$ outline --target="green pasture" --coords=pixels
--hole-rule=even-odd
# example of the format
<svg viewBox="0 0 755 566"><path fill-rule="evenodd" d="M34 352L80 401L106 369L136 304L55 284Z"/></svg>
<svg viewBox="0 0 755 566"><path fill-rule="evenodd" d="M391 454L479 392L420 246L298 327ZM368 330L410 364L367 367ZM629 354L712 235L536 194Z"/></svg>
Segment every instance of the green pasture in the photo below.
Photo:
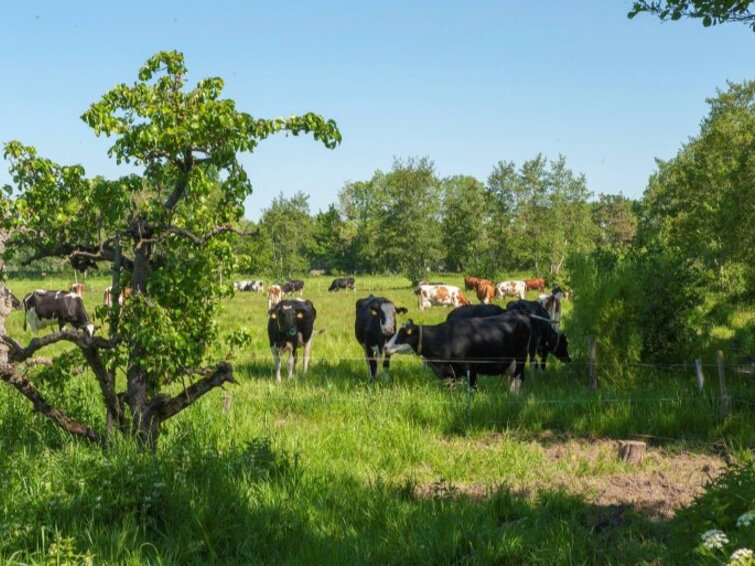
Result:
<svg viewBox="0 0 755 566"><path fill-rule="evenodd" d="M616 475L629 470L613 457L548 459L544 447L568 439L643 438L669 452L723 450L734 456L753 443L752 405L736 401L728 417L719 418L715 369L706 365L706 390L698 394L692 367L637 366L631 379L602 381L597 391L590 391L583 341L569 325L570 303L565 304L564 329L573 341L573 363L567 367L551 359L546 373L525 381L520 397L510 395L503 378L481 377L478 391L469 396L465 386L441 384L417 357L393 356L390 378L369 382L364 356L353 335L355 300L373 292L410 309L407 317L419 323L440 323L449 310L437 307L420 313L408 280L398 277L357 277L357 292L327 293L330 277L306 278L304 296L313 301L318 312L310 372L276 385L266 335L266 295L239 293L224 302L219 321L222 336L246 327L254 335L250 346L231 357L239 385L216 390L167 423L156 455L141 453L124 440L103 451L70 438L30 411L29 403L9 387L0 387L0 563L93 563L376 564L481 564L498 563L597 564L656 563L663 559L669 535L668 524L633 509L622 510L621 527L610 527L616 509L591 503L560 488L548 488L550 478ZM67 383L39 383L49 400L72 414L101 426L104 420L94 379L86 373ZM9 286L18 297L35 288L67 289L71 280L50 278L43 281L9 280ZM87 279L86 307L93 314L109 281L104 278ZM747 376L731 372L728 384L733 398L749 401ZM23 314L15 311L8 320L7 333L25 344L32 336L22 330ZM645 464L647 471L663 471L668 464L656 459ZM461 275L432 277L463 287ZM545 487L535 492L518 489L536 480ZM218 345L218 357L229 354Z"/></svg>

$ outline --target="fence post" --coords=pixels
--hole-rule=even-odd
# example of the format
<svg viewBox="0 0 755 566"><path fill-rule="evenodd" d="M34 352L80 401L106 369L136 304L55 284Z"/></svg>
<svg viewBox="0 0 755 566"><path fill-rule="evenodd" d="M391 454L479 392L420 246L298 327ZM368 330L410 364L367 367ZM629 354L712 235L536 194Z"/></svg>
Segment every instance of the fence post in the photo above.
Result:
<svg viewBox="0 0 755 566"><path fill-rule="evenodd" d="M700 359L696 359L694 363L695 371L697 380L697 384L699 392L703 392L704 380L704 376L702 367L702 363Z"/></svg>
<svg viewBox="0 0 755 566"><path fill-rule="evenodd" d="M717 360L720 389L720 415L723 419L729 412L730 408L730 397L727 392L726 388L725 379L724 356L723 352L720 349L717 353Z"/></svg>
<svg viewBox="0 0 755 566"><path fill-rule="evenodd" d="M588 341L589 370L590 380L590 385L591 389L596 390L597 388L596 355L596 341L595 336L589 334Z"/></svg>

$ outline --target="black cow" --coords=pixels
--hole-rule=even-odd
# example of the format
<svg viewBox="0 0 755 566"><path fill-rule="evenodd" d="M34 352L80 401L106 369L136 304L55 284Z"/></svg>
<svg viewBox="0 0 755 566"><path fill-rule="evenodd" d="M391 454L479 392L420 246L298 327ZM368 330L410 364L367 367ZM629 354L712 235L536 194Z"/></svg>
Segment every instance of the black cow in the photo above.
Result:
<svg viewBox="0 0 755 566"><path fill-rule="evenodd" d="M513 310L497 316L461 319L430 326L415 325L410 319L389 342L384 349L389 353L416 353L422 356L438 377L461 377L469 371L470 387L476 387L477 375L501 375L505 373L513 377L511 385L512 391L518 392L521 383L528 353L534 355L531 337L533 333L533 323L537 322L521 311ZM556 334L555 339L549 335L548 346L559 359L570 361L566 338ZM548 323L544 321L544 327L551 328Z"/></svg>
<svg viewBox="0 0 755 566"><path fill-rule="evenodd" d="M447 316L446 321L474 318L481 318L493 316L497 316L507 311L500 306L493 304L478 304L476 305L464 305L454 308Z"/></svg>
<svg viewBox="0 0 755 566"><path fill-rule="evenodd" d="M343 289L350 289L356 292L355 285L355 279L352 277L346 277L342 278L337 278L333 280L328 290L329 291L337 291Z"/></svg>
<svg viewBox="0 0 755 566"><path fill-rule="evenodd" d="M304 346L303 370L305 374L308 368L313 336L313 328L316 317L316 309L310 300L296 299L294 300L283 300L269 310L268 333L271 351L273 355L276 374L276 381L280 382L281 357L287 349L290 353L288 361L288 378L292 377L295 371L297 356L297 347Z"/></svg>
<svg viewBox="0 0 755 566"><path fill-rule="evenodd" d="M41 327L57 323L61 331L67 323L78 329L85 330L91 337L94 333L94 326L90 321L85 309L83 300L81 296L73 292L37 290L25 296L23 300L23 305L25 312L24 331L28 322L35 335Z"/></svg>
<svg viewBox="0 0 755 566"><path fill-rule="evenodd" d="M393 336L396 331L396 314L406 314L407 309L403 307L397 307L389 300L383 297L376 297L372 295L356 301L355 337L364 350L371 379L376 377L379 360L383 356L383 369L387 374L390 363L390 354L384 351L384 347L389 338Z"/></svg>
<svg viewBox="0 0 755 566"><path fill-rule="evenodd" d="M539 301L521 300L509 301L506 306L507 310L518 310L528 314L533 320L533 340L535 343L536 350L540 358L540 368L544 373L546 365L547 357L549 351L548 347L547 338L553 339L553 333L549 332L545 333L545 325L551 322L549 314L545 307ZM537 365L537 362L533 355L530 359L533 371Z"/></svg>
<svg viewBox="0 0 755 566"><path fill-rule="evenodd" d="M289 294L296 291L303 291L304 286L304 282L301 280L290 280L280 286L284 294Z"/></svg>

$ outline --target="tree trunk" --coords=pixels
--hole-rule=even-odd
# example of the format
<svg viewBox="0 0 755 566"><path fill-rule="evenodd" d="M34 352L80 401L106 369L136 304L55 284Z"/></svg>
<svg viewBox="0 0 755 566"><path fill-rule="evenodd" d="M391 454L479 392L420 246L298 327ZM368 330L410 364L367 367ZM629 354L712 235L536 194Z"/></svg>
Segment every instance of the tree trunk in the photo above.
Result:
<svg viewBox="0 0 755 566"><path fill-rule="evenodd" d="M5 320L11 311L10 296L6 292L4 284L4 262L2 258L5 248L5 242L8 236L6 231L0 229L0 337L5 336ZM6 365L8 362L8 347L4 342L0 341L0 365Z"/></svg>

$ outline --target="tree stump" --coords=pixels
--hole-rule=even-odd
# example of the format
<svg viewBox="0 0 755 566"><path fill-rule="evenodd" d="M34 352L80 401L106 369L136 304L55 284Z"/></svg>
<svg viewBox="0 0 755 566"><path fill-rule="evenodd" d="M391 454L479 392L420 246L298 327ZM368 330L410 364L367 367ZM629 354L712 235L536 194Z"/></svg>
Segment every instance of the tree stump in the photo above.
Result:
<svg viewBox="0 0 755 566"><path fill-rule="evenodd" d="M618 455L620 459L633 466L638 466L643 463L646 450L646 443L641 441L619 441Z"/></svg>

